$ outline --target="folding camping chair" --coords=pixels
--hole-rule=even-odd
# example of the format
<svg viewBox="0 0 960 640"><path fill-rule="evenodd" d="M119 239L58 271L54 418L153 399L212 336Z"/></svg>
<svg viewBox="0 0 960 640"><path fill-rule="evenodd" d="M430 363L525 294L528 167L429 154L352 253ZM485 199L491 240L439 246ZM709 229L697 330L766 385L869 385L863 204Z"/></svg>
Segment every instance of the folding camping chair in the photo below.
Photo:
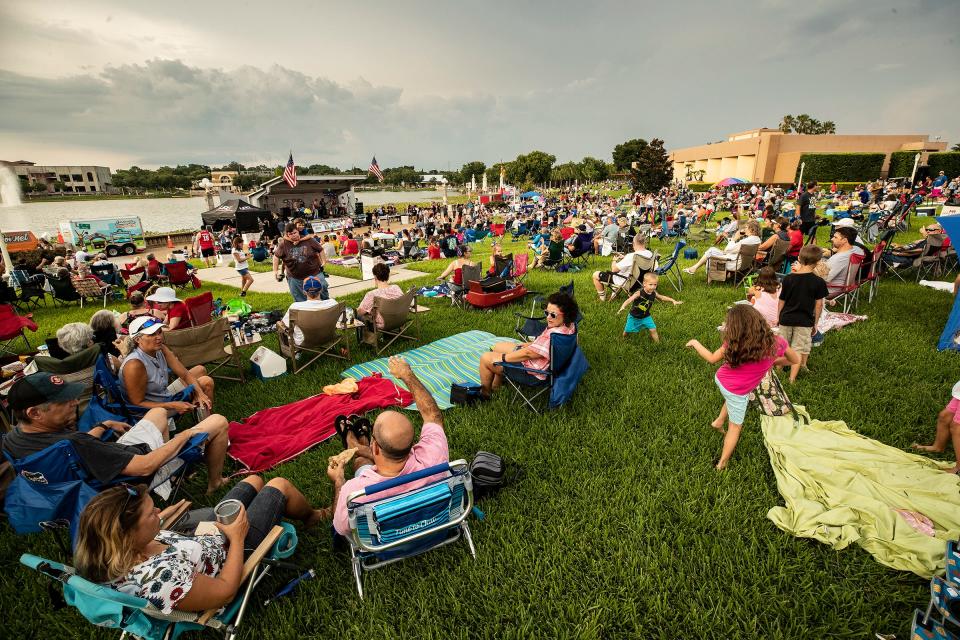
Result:
<svg viewBox="0 0 960 640"><path fill-rule="evenodd" d="M209 610L205 612L183 612L175 610L169 614L164 614L146 599L123 593L108 586L90 582L79 576L72 567L30 554L23 554L20 559L21 563L62 584L66 602L77 609L88 621L100 627L122 630L121 639L128 635L146 640L165 640L176 638L184 632L211 629L222 632L227 640L236 638L240 624L249 605L254 588L266 577L272 567L296 568L283 560L294 554L298 542L294 525L284 522L272 529L257 548L251 552L244 563L241 584L247 585L238 591L233 601L220 610Z"/></svg>
<svg viewBox="0 0 960 640"><path fill-rule="evenodd" d="M577 264L585 268L588 266L589 257L593 254L593 234L590 232L580 232L577 236L574 242L573 249L570 253L570 258L572 263Z"/></svg>
<svg viewBox="0 0 960 640"><path fill-rule="evenodd" d="M843 287L827 295L827 301L842 301L843 305L842 309L844 313L848 313L857 306L859 298L859 289L863 283L860 279L860 268L866 256L856 253L851 253Z"/></svg>
<svg viewBox="0 0 960 640"><path fill-rule="evenodd" d="M291 309L289 313L290 326L283 331L278 332L281 353L290 359L292 373L298 373L323 356L328 355L336 358L349 359L349 342L339 330L338 323L343 319L345 306L342 302L328 308L307 310L299 309ZM302 334L302 343L297 345L295 335L298 328ZM339 350L335 350L341 343L345 345Z"/></svg>
<svg viewBox="0 0 960 640"><path fill-rule="evenodd" d="M555 242L551 240L547 246L547 256L543 261L541 266L546 269L551 270L555 270L566 263L566 254L564 246L562 242Z"/></svg>
<svg viewBox="0 0 960 640"><path fill-rule="evenodd" d="M946 242L947 238L944 234L936 234L927 237L925 246L921 256L914 261L914 267L916 271L916 280L917 282L930 276L937 277L941 276L944 270L946 260L945 259L950 245Z"/></svg>
<svg viewBox="0 0 960 640"><path fill-rule="evenodd" d="M88 299L97 300L102 300L102 305L105 309L107 299L112 293L112 286L108 284L100 285L92 278L79 276L75 276L71 278L73 286L80 298L80 306L83 307L84 301Z"/></svg>
<svg viewBox="0 0 960 640"><path fill-rule="evenodd" d="M548 399L558 377L569 365L578 347L578 336L576 331L570 334L550 333L550 353L549 364L546 370L533 369L526 367L519 363L499 363L503 370L503 377L514 390L513 400L522 399L527 406L536 413L541 413L534 403L537 399L545 394ZM542 380L537 375L544 375Z"/></svg>
<svg viewBox="0 0 960 640"><path fill-rule="evenodd" d="M448 285L450 293L451 306L457 306L461 308L465 308L465 296L469 289L469 283L472 281L480 281L482 278L482 270L479 264L467 265L461 268L461 285L452 284L452 282Z"/></svg>
<svg viewBox="0 0 960 640"><path fill-rule="evenodd" d="M880 270L883 263L882 257L886 249L886 241L882 240L877 243L873 250L872 260L869 271L866 277L865 281L868 288L868 303L872 303L878 289L879 283Z"/></svg>
<svg viewBox="0 0 960 640"><path fill-rule="evenodd" d="M120 276L127 290L126 294L127 298L136 291L141 291L145 292L152 285L147 277L146 270L142 267L137 267L133 269L121 269Z"/></svg>
<svg viewBox="0 0 960 640"><path fill-rule="evenodd" d="M369 321L366 328L370 343L375 348L378 355L400 338L415 340L420 340L420 329L417 311L417 288L412 288L402 296L394 299L375 297L370 316L373 320L379 316L383 319L383 327L379 327L377 321ZM380 346L381 337L388 338L384 345ZM410 333L411 328L415 331L416 335Z"/></svg>
<svg viewBox="0 0 960 640"><path fill-rule="evenodd" d="M521 285L528 272L529 255L525 252L514 257L512 261L512 270L509 274L509 279L516 285Z"/></svg>
<svg viewBox="0 0 960 640"><path fill-rule="evenodd" d="M46 292L43 283L44 275L37 278L23 270L15 269L11 273L11 282L19 291L17 298L18 302L23 302L28 310L32 306L37 309L42 303L45 307Z"/></svg>
<svg viewBox="0 0 960 640"><path fill-rule="evenodd" d="M513 265L514 257L513 252L504 256L494 256L493 276L503 278L509 278Z"/></svg>
<svg viewBox="0 0 960 640"><path fill-rule="evenodd" d="M196 296L184 298L184 303L187 307L192 326L198 326L203 325L213 320L214 302L212 293L208 291Z"/></svg>
<svg viewBox="0 0 960 640"><path fill-rule="evenodd" d="M363 572L376 569L457 541L462 535L473 558L477 557L467 519L473 507L473 487L468 465L465 460L455 460L386 480L366 487L349 495L347 499L348 516L350 529L347 539L350 546L352 570L359 597L363 599ZM377 495L391 490L387 498Z"/></svg>
<svg viewBox="0 0 960 640"><path fill-rule="evenodd" d="M237 346L233 339L229 321L225 316L203 325L163 332L164 342L177 356L187 369L197 365L206 365L208 373L211 377L244 382L244 364L240 358ZM216 374L223 367L236 368L237 376Z"/></svg>
<svg viewBox="0 0 960 640"><path fill-rule="evenodd" d="M682 271L679 265L679 259L680 253L687 244L685 240L678 240L670 257L663 263L655 269L655 273L662 278L665 275L677 292L682 291L683 282L682 279Z"/></svg>
<svg viewBox="0 0 960 640"><path fill-rule="evenodd" d="M99 278L108 284L115 286L120 286L121 282L120 276L115 266L112 264L98 265L91 265L90 267L91 273Z"/></svg>
<svg viewBox="0 0 960 640"><path fill-rule="evenodd" d="M521 223L517 229L512 231L512 239L516 240L527 235L528 233L528 228L526 223Z"/></svg>
<svg viewBox="0 0 960 640"><path fill-rule="evenodd" d="M782 273L786 263L786 256L790 247L790 240L778 239L765 258L763 266L769 266L776 272Z"/></svg>
<svg viewBox="0 0 960 640"><path fill-rule="evenodd" d="M732 274L735 285L739 286L745 278L752 274L755 270L756 255L758 250L759 244L741 244L736 258L730 258L725 255L713 256L707 259L706 267L707 279L708 284L716 281L725 282L729 280ZM728 262L735 262L733 269L728 268Z"/></svg>
<svg viewBox="0 0 960 640"><path fill-rule="evenodd" d="M26 346L27 351L33 350L26 335L25 329L36 332L38 327L32 318L32 313L25 316L18 315L14 307L9 304L1 304L0 309L0 354L10 354L16 356L19 352L12 347L15 340L22 338Z"/></svg>
<svg viewBox="0 0 960 640"><path fill-rule="evenodd" d="M47 280L53 290L52 294L54 305L66 306L72 302L77 302L82 299L80 295L77 291L72 281L69 277L65 278L51 277Z"/></svg>
<svg viewBox="0 0 960 640"><path fill-rule="evenodd" d="M621 291L626 291L628 296L641 282L645 273L656 270L658 254L654 252L651 258L634 255L630 273L626 276L622 276L618 273L613 274L613 278L618 281L605 284L609 289L609 293L606 297L607 300L612 300L616 298Z"/></svg>
<svg viewBox="0 0 960 640"><path fill-rule="evenodd" d="M186 262L177 261L179 262L169 262L164 265L169 281L169 285L178 289L182 289L193 282L194 276L189 272L190 264Z"/></svg>

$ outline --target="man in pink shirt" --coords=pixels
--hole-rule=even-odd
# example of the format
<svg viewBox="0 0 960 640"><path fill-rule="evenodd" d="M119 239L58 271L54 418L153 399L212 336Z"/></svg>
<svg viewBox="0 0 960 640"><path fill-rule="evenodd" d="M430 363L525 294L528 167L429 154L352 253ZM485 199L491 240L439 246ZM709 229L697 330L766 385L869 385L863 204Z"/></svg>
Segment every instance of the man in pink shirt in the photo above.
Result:
<svg viewBox="0 0 960 640"><path fill-rule="evenodd" d="M369 440L348 431L345 446L358 449L353 461L354 477L345 481L344 466L332 462L326 473L334 484L334 528L341 536L349 533L347 502L351 494L368 486L397 476L412 473L450 460L448 446L443 426L442 414L433 398L418 379L404 359L395 355L389 359L389 372L404 384L412 395L423 420L419 441L414 442L415 428L404 414L394 411L384 411L377 417ZM436 479L435 476L377 494L377 499L400 493L429 483Z"/></svg>

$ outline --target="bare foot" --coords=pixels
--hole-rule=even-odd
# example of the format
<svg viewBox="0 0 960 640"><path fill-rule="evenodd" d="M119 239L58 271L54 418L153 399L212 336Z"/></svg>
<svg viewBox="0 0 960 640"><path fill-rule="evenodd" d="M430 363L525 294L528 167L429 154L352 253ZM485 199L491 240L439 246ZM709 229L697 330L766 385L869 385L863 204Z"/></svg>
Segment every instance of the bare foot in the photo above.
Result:
<svg viewBox="0 0 960 640"><path fill-rule="evenodd" d="M911 448L926 452L937 453L942 453L946 448L938 448L933 445L922 445L918 443L911 444Z"/></svg>
<svg viewBox="0 0 960 640"><path fill-rule="evenodd" d="M319 509L315 509L310 517L304 523L305 528L310 528L316 526L322 521L327 520L332 518L332 506Z"/></svg>
<svg viewBox="0 0 960 640"><path fill-rule="evenodd" d="M715 465L715 469L719 471L725 471L727 468L727 463L725 462L719 462Z"/></svg>
<svg viewBox="0 0 960 640"><path fill-rule="evenodd" d="M208 487L206 492L207 496L212 494L225 485L229 482L229 479L224 477L220 477L214 484L208 483Z"/></svg>
<svg viewBox="0 0 960 640"><path fill-rule="evenodd" d="M725 434L726 432L725 425L725 421L719 421L715 420L710 423L711 427Z"/></svg>

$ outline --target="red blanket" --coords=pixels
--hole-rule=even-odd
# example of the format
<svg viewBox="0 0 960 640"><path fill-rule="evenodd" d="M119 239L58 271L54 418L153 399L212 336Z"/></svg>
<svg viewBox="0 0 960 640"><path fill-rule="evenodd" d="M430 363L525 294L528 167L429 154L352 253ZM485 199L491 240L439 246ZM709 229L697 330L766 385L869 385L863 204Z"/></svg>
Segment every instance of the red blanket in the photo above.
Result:
<svg viewBox="0 0 960 640"><path fill-rule="evenodd" d="M374 409L396 405L407 406L413 401L411 394L378 373L358 381L357 393L330 396L322 394L306 398L294 403L257 412L242 422L231 422L229 426L230 456L246 467L245 473L261 472L295 457L334 435L334 421L337 415L362 414Z"/></svg>

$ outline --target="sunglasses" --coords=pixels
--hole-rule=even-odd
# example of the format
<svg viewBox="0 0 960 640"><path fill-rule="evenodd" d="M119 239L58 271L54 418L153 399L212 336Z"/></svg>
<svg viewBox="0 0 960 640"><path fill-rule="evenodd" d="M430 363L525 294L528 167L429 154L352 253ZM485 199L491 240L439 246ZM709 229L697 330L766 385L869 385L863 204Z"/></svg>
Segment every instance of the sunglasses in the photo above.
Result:
<svg viewBox="0 0 960 640"><path fill-rule="evenodd" d="M137 488L127 483L120 483L118 486L122 487L125 490L127 494L122 507L121 511L121 515L125 513L130 503L131 498L137 497L138 498L140 497L140 493Z"/></svg>
<svg viewBox="0 0 960 640"><path fill-rule="evenodd" d="M560 314L556 312L552 312L546 311L548 312L545 312L546 317L553 319L559 318Z"/></svg>

